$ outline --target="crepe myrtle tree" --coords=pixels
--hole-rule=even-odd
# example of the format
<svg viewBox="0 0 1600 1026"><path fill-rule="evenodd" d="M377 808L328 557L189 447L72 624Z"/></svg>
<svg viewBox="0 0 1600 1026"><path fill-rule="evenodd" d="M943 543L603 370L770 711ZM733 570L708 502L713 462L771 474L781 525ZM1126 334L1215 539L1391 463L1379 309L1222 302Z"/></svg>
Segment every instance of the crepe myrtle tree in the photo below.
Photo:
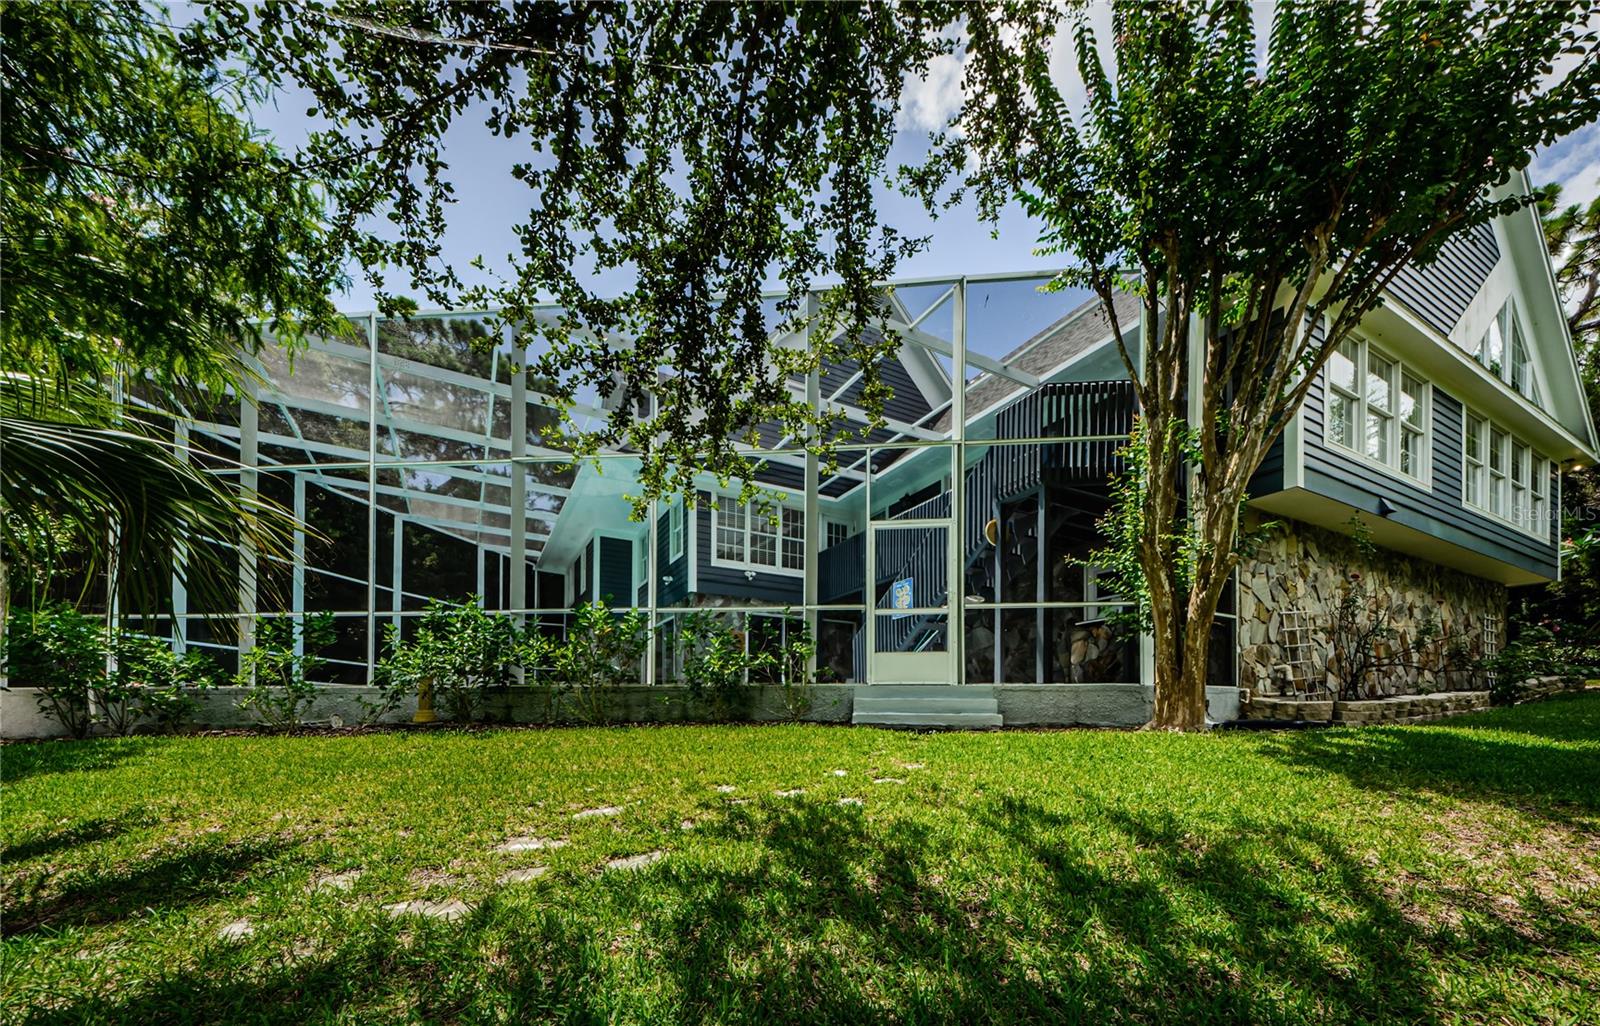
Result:
<svg viewBox="0 0 1600 1026"><path fill-rule="evenodd" d="M780 3L677 4L380 2L220 3L206 6L185 37L192 61L244 68L304 103L310 131L297 159L327 190L334 234L351 249L387 310L397 308L396 284L440 305L462 302L499 308L502 322L545 340L532 367L560 404L597 392L615 413L595 432L566 424L564 444L590 453L600 446L625 446L642 456L642 496L685 489L698 469L749 481L754 462L737 447L763 422L780 424L789 438L832 437L839 416L804 403L790 381L829 360L857 359L864 369L864 405L876 418L888 391L877 371L886 343L868 329L882 314L880 282L922 242L881 223L874 191L886 174L905 81L955 49L966 10L961 4ZM456 189L445 137L451 131L484 133L521 152L510 173L527 187L526 204L513 211L516 251L476 259L479 283L469 289L441 247ZM806 290L823 277L842 282L825 293L808 345L795 345ZM1025 6L992 12L1001 24L1038 18L1040 11ZM774 279L789 293L779 301L762 293Z"/></svg>
<svg viewBox="0 0 1600 1026"><path fill-rule="evenodd" d="M1593 121L1600 109L1595 3L1278 4L1266 39L1258 39L1249 4L1115 4L1110 40L1097 40L1081 10L1072 20L1076 59L1087 100L1074 109L1038 40L987 30L972 37L961 131L942 141L944 171L956 172L975 154L980 169L963 177L991 213L1016 195L1044 226L1040 245L1072 262L1058 283L1087 286L1101 298L1142 410L1142 479L1135 491L1139 523L1128 544L1145 593L1155 646L1154 727L1184 730L1204 727L1207 656L1214 613L1240 557L1241 513L1249 481L1324 364L1405 265L1431 262L1450 237L1535 201L1519 173L1533 150ZM1113 294L1128 289L1143 301L1137 356L1125 347ZM931 194L942 167L935 164L920 182Z"/></svg>

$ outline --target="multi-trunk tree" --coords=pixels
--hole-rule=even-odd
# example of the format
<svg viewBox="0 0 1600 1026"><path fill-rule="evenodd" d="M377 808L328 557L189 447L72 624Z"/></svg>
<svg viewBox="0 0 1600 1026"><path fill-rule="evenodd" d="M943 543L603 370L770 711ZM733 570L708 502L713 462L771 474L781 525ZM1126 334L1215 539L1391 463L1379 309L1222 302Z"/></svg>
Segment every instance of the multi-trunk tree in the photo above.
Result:
<svg viewBox="0 0 1600 1026"><path fill-rule="evenodd" d="M1429 263L1452 236L1536 201L1520 174L1532 150L1593 121L1600 110L1600 73L1594 4L1486 3L1278 4L1266 37L1259 39L1248 4L1115 4L1110 39L1098 41L1080 16L1073 36L1087 101L1074 110L1043 49L995 36L984 62L1018 68L1014 93L970 90L952 153L975 149L984 167L969 179L990 207L1016 194L1043 224L1042 245L1071 264L1060 280L1094 289L1120 334L1113 294L1132 289L1144 303L1137 352L1123 352L1142 410L1142 457L1130 562L1136 564L1155 639L1155 727L1192 730L1204 726L1207 655L1215 613L1240 556L1241 515L1250 480L1333 350L1376 305L1402 266Z"/></svg>

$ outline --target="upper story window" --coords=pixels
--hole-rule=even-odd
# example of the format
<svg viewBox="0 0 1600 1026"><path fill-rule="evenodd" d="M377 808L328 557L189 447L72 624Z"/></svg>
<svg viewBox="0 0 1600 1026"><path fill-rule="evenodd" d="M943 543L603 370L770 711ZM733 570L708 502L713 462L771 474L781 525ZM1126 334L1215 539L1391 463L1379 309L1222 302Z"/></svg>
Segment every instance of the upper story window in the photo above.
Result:
<svg viewBox="0 0 1600 1026"><path fill-rule="evenodd" d="M1542 402L1536 374L1524 334L1521 329L1512 301L1508 299L1483 333L1469 349L1470 355L1520 394L1537 404Z"/></svg>
<svg viewBox="0 0 1600 1026"><path fill-rule="evenodd" d="M668 508L668 555L669 561L676 561L684 555L685 541L684 504L682 499L674 498Z"/></svg>
<svg viewBox="0 0 1600 1026"><path fill-rule="evenodd" d="M1466 505L1541 538L1548 537L1552 507L1550 501L1551 462L1502 427L1469 410L1464 415L1463 460L1463 500Z"/></svg>
<svg viewBox="0 0 1600 1026"><path fill-rule="evenodd" d="M802 510L782 506L770 512L750 508L736 497L718 496L712 508L713 564L770 571L799 573L804 567L804 515Z"/></svg>
<svg viewBox="0 0 1600 1026"><path fill-rule="evenodd" d="M850 536L850 525L844 522L828 519L825 523L826 533L826 547L831 547L844 543Z"/></svg>
<svg viewBox="0 0 1600 1026"><path fill-rule="evenodd" d="M1326 441L1364 456L1367 460L1420 482L1427 480L1431 430L1430 387L1423 379L1370 345L1365 339L1347 338L1330 357L1327 370L1330 389L1326 425Z"/></svg>

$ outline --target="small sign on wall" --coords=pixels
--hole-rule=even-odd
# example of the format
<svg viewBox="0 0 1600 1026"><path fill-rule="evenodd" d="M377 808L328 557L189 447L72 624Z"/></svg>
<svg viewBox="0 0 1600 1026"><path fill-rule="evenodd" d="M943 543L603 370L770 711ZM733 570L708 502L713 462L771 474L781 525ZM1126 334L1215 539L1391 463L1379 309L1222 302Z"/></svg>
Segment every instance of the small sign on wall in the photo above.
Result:
<svg viewBox="0 0 1600 1026"><path fill-rule="evenodd" d="M910 577L896 580L892 583L890 591L890 608L896 610L908 610L914 608L914 578ZM909 615L908 613L901 612L894 615L896 619Z"/></svg>

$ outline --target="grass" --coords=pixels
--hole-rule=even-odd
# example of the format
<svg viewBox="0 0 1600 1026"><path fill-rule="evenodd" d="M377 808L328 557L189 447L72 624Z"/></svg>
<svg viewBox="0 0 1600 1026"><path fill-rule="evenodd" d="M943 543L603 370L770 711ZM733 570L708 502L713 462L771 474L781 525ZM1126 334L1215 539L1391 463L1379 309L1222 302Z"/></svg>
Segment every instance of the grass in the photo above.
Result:
<svg viewBox="0 0 1600 1026"><path fill-rule="evenodd" d="M1193 736L1084 732L925 735L809 726L480 731L328 737L149 738L3 747L4 957L0 1017L6 1023L786 1022L1218 1022L1593 1023L1600 1017L1600 698L1591 694L1419 727ZM414 897L464 899L472 909L458 921L390 915L384 905ZM568 840L564 847L507 854L494 848L517 834ZM664 857L642 868L604 870L606 860L659 850ZM360 870L348 890L313 887L325 874ZM504 871L546 865L536 881L496 884ZM220 927L243 918L254 930L240 940L219 938ZM618 814L573 818L602 805Z"/></svg>

